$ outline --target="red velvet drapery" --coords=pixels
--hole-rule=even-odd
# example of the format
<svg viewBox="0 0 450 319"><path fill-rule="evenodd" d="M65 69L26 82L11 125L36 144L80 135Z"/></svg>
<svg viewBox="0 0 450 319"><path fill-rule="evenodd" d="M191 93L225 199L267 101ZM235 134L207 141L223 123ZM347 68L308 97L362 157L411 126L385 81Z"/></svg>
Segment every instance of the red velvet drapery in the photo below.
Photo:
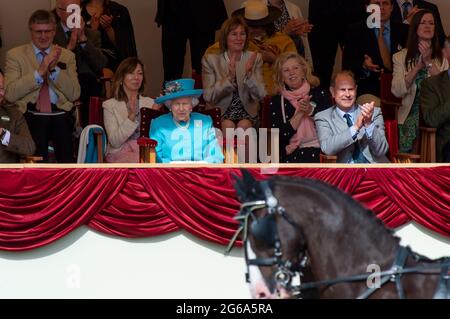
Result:
<svg viewBox="0 0 450 319"><path fill-rule="evenodd" d="M215 168L198 168L108 169L104 168L94 169L4 169L0 170L0 249L14 251L33 249L53 242L83 224L102 233L125 237L145 237L159 235L183 229L200 238L220 244L227 244L234 233L237 225L233 218L239 206L232 184L232 174L240 174L239 169ZM412 220L445 236L450 236L450 166L428 168L281 168L277 174L320 179L342 189L374 211L389 227L397 227ZM268 178L258 169L250 170L259 179Z"/></svg>

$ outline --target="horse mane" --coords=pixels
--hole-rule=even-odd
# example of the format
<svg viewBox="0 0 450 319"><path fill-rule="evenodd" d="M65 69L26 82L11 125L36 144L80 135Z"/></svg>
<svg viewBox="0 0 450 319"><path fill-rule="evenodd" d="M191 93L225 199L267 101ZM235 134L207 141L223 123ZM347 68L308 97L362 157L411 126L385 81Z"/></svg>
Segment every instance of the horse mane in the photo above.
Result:
<svg viewBox="0 0 450 319"><path fill-rule="evenodd" d="M395 238L398 242L400 240L394 236L394 232L386 227L384 223L370 210L366 208L349 195L340 189L324 182L320 180L307 178L293 178L289 176L275 176L271 178L275 189L277 184L300 186L304 186L315 189L320 192L326 195L340 200L350 208L348 210L352 217L366 224L380 236L384 236L388 235Z"/></svg>

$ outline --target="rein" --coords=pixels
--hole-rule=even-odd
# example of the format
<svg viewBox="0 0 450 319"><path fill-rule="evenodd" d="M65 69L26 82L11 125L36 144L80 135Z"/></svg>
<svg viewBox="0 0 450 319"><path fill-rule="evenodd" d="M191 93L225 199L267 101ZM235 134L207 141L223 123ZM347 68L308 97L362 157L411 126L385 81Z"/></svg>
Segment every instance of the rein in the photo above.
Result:
<svg viewBox="0 0 450 319"><path fill-rule="evenodd" d="M390 281L395 282L398 295L399 295L400 299L405 299L405 295L403 287L401 283L401 276L404 274L419 273L431 275L439 275L441 272L441 282L443 279L449 281L450 272L446 278L442 274L445 271L438 272L434 271L430 273L430 270L443 269L450 268L450 260L444 261L437 265L430 264L417 267L404 268L408 256L414 255L409 247L399 246L394 263L389 270L385 271L368 274L362 274L344 277L301 284L297 289L297 293L306 290L317 288L323 286L330 286L341 283L347 283L363 281L367 280L371 276L377 276L381 278L379 285L369 288L356 299L366 299L385 284ZM450 293L448 290L447 294Z"/></svg>

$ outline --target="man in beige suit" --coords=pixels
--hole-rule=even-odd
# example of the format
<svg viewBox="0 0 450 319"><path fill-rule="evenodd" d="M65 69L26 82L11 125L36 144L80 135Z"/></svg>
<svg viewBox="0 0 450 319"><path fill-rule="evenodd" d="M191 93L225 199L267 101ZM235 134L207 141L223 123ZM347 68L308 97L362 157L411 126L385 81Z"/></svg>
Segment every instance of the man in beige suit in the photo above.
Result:
<svg viewBox="0 0 450 319"><path fill-rule="evenodd" d="M24 114L33 138L36 144L36 155L44 157L44 162L48 162L48 144L51 139L54 145L56 161L65 163L74 162L72 142L73 121L72 110L74 101L79 98L80 88L77 78L75 55L71 52L61 47L52 45L56 30L55 17L50 11L38 10L32 14L29 20L29 27L31 38L31 43L14 48L7 53L5 73L6 83L6 96L7 100L17 104L20 110Z"/></svg>
<svg viewBox="0 0 450 319"><path fill-rule="evenodd" d="M13 163L18 162L18 155L30 155L34 153L35 149L35 145L28 129L28 127L22 113L18 111L17 107L4 99L4 77L0 69L0 163Z"/></svg>

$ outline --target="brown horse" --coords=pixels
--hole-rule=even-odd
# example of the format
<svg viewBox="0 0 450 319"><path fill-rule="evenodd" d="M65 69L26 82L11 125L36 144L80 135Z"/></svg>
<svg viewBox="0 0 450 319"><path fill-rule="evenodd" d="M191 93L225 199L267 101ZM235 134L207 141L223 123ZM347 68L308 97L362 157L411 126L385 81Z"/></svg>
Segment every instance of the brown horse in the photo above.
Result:
<svg viewBox="0 0 450 319"><path fill-rule="evenodd" d="M450 298L450 258L432 260L412 252L409 248L400 246L399 241L374 214L339 189L318 180L277 176L263 182L256 181L249 172L244 170L242 179L236 178L235 188L242 204L237 219L241 220L241 229L245 230L244 242L245 252L252 295L259 298L304 296L308 297L333 298ZM291 280L300 273L302 283L297 285Z"/></svg>

